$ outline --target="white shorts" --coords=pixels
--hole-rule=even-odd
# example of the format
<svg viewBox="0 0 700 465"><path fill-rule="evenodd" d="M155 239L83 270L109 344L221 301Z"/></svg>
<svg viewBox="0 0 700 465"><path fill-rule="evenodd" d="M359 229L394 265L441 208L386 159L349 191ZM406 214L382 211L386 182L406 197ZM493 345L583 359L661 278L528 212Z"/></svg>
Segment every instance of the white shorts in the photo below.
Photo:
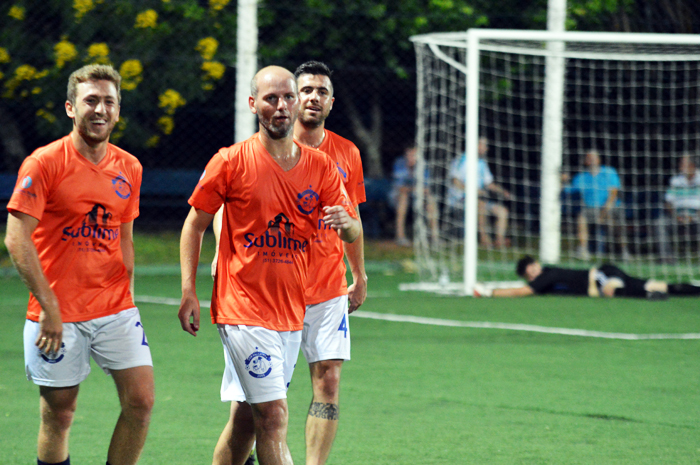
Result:
<svg viewBox="0 0 700 465"><path fill-rule="evenodd" d="M25 371L28 379L41 386L62 387L77 386L90 374L90 355L105 373L109 374L111 370L119 370L142 366L152 366L152 358L138 309L134 307L115 314L83 322L64 323L61 349L56 353L47 354L40 351L35 344L40 328L39 323L26 319L24 330Z"/></svg>
<svg viewBox="0 0 700 465"><path fill-rule="evenodd" d="M286 392L290 383L297 360L301 341L301 331L279 332L255 326L217 324L217 327L224 347L225 367L220 393L222 401L245 401L251 404L271 401L286 398Z"/></svg>
<svg viewBox="0 0 700 465"><path fill-rule="evenodd" d="M350 360L350 333L348 313L348 296L344 295L315 305L307 305L305 314L301 348L308 363L313 363L318 361L339 359L344 360Z"/></svg>

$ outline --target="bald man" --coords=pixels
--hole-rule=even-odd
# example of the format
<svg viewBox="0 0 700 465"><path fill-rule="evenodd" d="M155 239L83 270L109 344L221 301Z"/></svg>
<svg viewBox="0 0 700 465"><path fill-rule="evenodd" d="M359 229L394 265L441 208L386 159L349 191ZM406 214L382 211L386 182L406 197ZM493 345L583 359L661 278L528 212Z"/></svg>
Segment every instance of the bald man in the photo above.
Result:
<svg viewBox="0 0 700 465"><path fill-rule="evenodd" d="M200 309L195 290L195 280L203 234L222 205L223 210L211 310L212 322L216 324L223 344L226 364L221 391L221 400L233 402L231 417L217 444L213 463L243 464L255 440L259 462L267 464L291 464L292 460L286 441L288 414L286 394L300 348L305 308L304 294L311 246L320 220L335 231L342 241L353 242L360 234L360 224L335 164L322 152L296 143L293 138L293 127L299 111L299 98L294 75L283 67L271 66L258 71L251 84L250 110L259 117L259 132L247 140L220 150L209 162L189 201L192 208L184 225L181 238L182 298L179 317L183 330L195 336L199 329Z"/></svg>

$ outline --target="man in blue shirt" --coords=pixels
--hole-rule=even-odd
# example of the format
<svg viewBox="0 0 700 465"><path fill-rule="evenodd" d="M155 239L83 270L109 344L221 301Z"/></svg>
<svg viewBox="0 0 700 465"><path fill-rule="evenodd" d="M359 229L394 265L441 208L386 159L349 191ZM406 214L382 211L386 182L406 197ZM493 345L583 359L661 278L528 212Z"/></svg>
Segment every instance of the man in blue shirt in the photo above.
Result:
<svg viewBox="0 0 700 465"><path fill-rule="evenodd" d="M579 244L578 257L583 260L589 260L590 256L588 248L589 233L588 224L603 225L608 226L610 232L615 231L620 237L623 259L628 258L625 236L622 232L622 225L624 218L624 212L618 197L621 186L620 179L617 172L613 167L601 165L599 152L591 149L585 156L584 164L587 168L587 171L577 174L569 185L562 190L566 193L579 192L584 203L577 219L577 228ZM564 174L562 178L563 182L568 182L568 175Z"/></svg>
<svg viewBox="0 0 700 465"><path fill-rule="evenodd" d="M396 243L401 246L411 246L411 242L408 238L406 232L406 221L409 205L412 198L415 181L414 171L417 161L417 147L411 142L405 146L403 154L394 161L392 173L392 190L390 194L390 200L395 208L396 214ZM424 181L425 187L424 192L426 213L429 221L433 240L437 240L438 233L437 218L437 209L433 198L427 186L431 174L427 167L424 171Z"/></svg>
<svg viewBox="0 0 700 465"><path fill-rule="evenodd" d="M510 200L511 196L509 192L501 186L494 182L494 177L485 158L488 151L488 139L482 136L479 140L478 149L477 181L478 185L478 220L479 240L482 247L490 248L492 244L498 247L505 247L509 245L506 233L508 225L509 209L502 203L490 198L494 194L505 200ZM449 173L450 181L448 196L448 205L458 211L463 211L465 193L466 167L466 152L459 157L453 160ZM492 242L488 229L488 216L493 216L495 220L495 243Z"/></svg>

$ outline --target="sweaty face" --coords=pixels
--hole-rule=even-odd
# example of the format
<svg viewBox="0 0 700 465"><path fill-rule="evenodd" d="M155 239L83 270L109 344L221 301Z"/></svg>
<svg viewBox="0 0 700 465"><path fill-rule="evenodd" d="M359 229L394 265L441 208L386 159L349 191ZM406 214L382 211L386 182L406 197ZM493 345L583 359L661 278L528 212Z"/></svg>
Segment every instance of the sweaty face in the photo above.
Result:
<svg viewBox="0 0 700 465"><path fill-rule="evenodd" d="M293 77L269 74L260 77L258 84L258 94L254 101L254 112L258 117L261 130L265 131L272 139L282 139L290 134L293 128L293 124L297 117L299 109L299 101Z"/></svg>
<svg viewBox="0 0 700 465"><path fill-rule="evenodd" d="M299 90L300 104L299 121L306 126L318 127L322 124L328 116L333 106L334 98L332 95L332 85L328 76L320 75L302 74L297 79L297 83Z"/></svg>
<svg viewBox="0 0 700 465"><path fill-rule="evenodd" d="M98 81L88 81L77 84L75 103L66 102L66 109L68 116L74 120L74 126L82 138L90 145L107 141L115 125L119 119L120 107L118 101L118 95L116 87L111 81L100 80Z"/></svg>

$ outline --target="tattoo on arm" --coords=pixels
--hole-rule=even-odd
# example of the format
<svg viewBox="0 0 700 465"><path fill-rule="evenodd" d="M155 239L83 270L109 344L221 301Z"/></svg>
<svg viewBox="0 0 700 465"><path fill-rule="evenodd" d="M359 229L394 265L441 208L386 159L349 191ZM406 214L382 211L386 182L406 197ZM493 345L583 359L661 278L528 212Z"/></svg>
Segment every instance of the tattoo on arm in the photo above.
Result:
<svg viewBox="0 0 700 465"><path fill-rule="evenodd" d="M312 402L308 412L309 416L315 417L328 420L338 420L339 416L339 407L337 404L327 403Z"/></svg>

